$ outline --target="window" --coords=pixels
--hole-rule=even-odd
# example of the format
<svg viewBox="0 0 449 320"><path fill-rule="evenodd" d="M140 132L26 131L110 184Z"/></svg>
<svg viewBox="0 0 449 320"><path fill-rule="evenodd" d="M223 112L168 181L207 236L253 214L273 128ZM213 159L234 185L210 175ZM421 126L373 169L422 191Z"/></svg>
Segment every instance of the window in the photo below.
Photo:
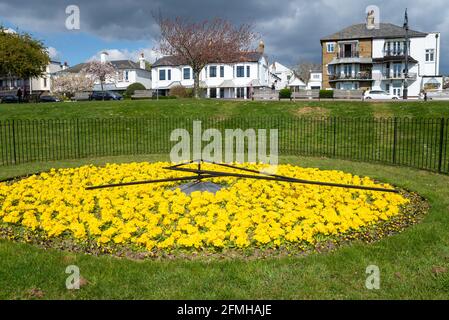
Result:
<svg viewBox="0 0 449 320"><path fill-rule="evenodd" d="M250 66L247 66L246 69L247 77L250 77Z"/></svg>
<svg viewBox="0 0 449 320"><path fill-rule="evenodd" d="M161 69L163 70L159 70L159 80L166 80L166 74L165 70Z"/></svg>
<svg viewBox="0 0 449 320"><path fill-rule="evenodd" d="M184 80L188 80L191 79L190 68L184 68L183 71L183 78Z"/></svg>
<svg viewBox="0 0 449 320"><path fill-rule="evenodd" d="M167 78L169 80L171 80L171 71L169 68Z"/></svg>
<svg viewBox="0 0 449 320"><path fill-rule="evenodd" d="M127 71L124 72L124 77L125 81L129 81L129 72Z"/></svg>
<svg viewBox="0 0 449 320"><path fill-rule="evenodd" d="M245 94L245 89L244 87L241 87L237 88L236 96L237 94L236 98L244 98Z"/></svg>
<svg viewBox="0 0 449 320"><path fill-rule="evenodd" d="M224 78L224 66L220 66L220 77L223 78Z"/></svg>
<svg viewBox="0 0 449 320"><path fill-rule="evenodd" d="M236 71L236 77L244 77L244 66L237 66Z"/></svg>
<svg viewBox="0 0 449 320"><path fill-rule="evenodd" d="M425 56L426 62L434 62L435 60L435 50L433 49L426 49L426 54Z"/></svg>
<svg viewBox="0 0 449 320"><path fill-rule="evenodd" d="M47 87L47 78L44 77L43 79L44 81L44 87Z"/></svg>
<svg viewBox="0 0 449 320"><path fill-rule="evenodd" d="M401 77L402 73L402 64L400 63L394 63L393 68L393 75L396 79L397 78Z"/></svg>
<svg viewBox="0 0 449 320"><path fill-rule="evenodd" d="M329 53L333 53L335 50L335 43L327 43L327 52Z"/></svg>
<svg viewBox="0 0 449 320"><path fill-rule="evenodd" d="M217 68L216 66L213 66L209 67L209 75L212 79L213 78L217 76Z"/></svg>

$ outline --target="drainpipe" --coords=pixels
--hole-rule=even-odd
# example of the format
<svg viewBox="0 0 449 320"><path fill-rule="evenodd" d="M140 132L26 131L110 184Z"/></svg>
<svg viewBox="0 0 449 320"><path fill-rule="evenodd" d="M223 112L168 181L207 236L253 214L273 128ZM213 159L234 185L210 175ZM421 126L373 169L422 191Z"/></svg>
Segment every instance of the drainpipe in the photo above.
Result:
<svg viewBox="0 0 449 320"><path fill-rule="evenodd" d="M439 34L437 33L435 36L436 40L436 44L435 57L435 76L439 75L438 74L438 45Z"/></svg>

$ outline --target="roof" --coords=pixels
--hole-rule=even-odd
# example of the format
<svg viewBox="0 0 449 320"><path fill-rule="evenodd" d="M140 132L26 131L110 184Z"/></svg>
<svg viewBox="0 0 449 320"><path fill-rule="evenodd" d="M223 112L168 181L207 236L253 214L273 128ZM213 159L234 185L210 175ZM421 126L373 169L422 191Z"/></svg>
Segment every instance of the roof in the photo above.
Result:
<svg viewBox="0 0 449 320"><path fill-rule="evenodd" d="M134 62L130 60L114 60L112 61L107 61L109 62L117 69L140 69L140 67L139 63ZM88 63L81 63L76 65L65 70L64 71L66 72L77 73L87 66Z"/></svg>
<svg viewBox="0 0 449 320"><path fill-rule="evenodd" d="M404 28L390 23L379 23L379 29L367 29L366 24L362 23L363 24L356 24L348 27L338 32L322 38L321 41L340 40L370 39L398 38L405 37L405 32ZM427 33L419 32L420 31L409 30L409 37L423 37L427 36Z"/></svg>
<svg viewBox="0 0 449 320"><path fill-rule="evenodd" d="M242 52L240 57L235 61L229 61L226 63L241 62L257 62L264 56L263 54L259 52L252 51L250 52ZM165 56L155 61L155 63L151 66L153 67L170 66L175 66L186 65L183 63L179 63L177 57L175 56ZM208 63L215 63L215 61L211 61Z"/></svg>

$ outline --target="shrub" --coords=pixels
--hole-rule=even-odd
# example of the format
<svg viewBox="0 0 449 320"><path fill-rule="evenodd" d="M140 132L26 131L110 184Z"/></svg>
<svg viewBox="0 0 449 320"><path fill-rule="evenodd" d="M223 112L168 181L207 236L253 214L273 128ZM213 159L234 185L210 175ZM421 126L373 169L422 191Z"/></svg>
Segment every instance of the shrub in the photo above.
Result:
<svg viewBox="0 0 449 320"><path fill-rule="evenodd" d="M291 89L287 88L286 88L279 90L279 98L282 99L290 99L292 94L292 93Z"/></svg>
<svg viewBox="0 0 449 320"><path fill-rule="evenodd" d="M187 89L183 86L182 85L178 85L173 87L172 87L169 92L169 96L173 96L179 98L189 98L193 96L193 90L191 89Z"/></svg>
<svg viewBox="0 0 449 320"><path fill-rule="evenodd" d="M319 98L327 99L331 99L333 98L333 94L334 94L333 90L320 90L319 94Z"/></svg>
<svg viewBox="0 0 449 320"><path fill-rule="evenodd" d="M124 94L124 97L129 98L133 95L136 90L146 90L145 86L142 84L137 82L128 86Z"/></svg>

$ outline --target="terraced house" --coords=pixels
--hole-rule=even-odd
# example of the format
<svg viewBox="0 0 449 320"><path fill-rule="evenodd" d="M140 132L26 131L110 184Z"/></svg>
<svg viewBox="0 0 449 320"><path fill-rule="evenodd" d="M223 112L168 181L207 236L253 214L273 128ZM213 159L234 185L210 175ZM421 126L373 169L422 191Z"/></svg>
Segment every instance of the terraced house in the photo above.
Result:
<svg viewBox="0 0 449 320"><path fill-rule="evenodd" d="M338 32L321 39L323 75L323 89L332 89L355 90L361 89L368 90L383 90L396 95L402 96L405 82L406 80L409 89L409 98L418 97L423 90L436 90L441 89L443 79L439 72L440 58L440 32L427 33L413 30L409 30L409 72L407 80L404 73L405 67L405 31L403 27L388 23L380 23L374 26L367 20L367 24L358 24L350 26Z"/></svg>

